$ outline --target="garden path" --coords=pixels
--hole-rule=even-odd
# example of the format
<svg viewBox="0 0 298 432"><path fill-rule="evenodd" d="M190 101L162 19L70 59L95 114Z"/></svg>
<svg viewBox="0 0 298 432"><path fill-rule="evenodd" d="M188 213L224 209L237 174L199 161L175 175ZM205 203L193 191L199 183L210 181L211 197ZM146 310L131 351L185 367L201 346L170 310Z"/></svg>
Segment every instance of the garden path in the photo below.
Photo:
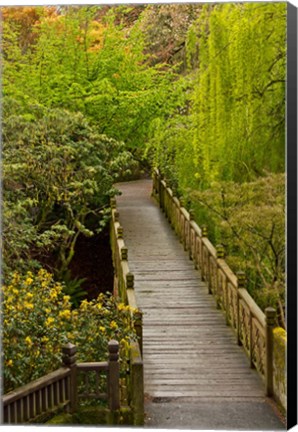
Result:
<svg viewBox="0 0 298 432"><path fill-rule="evenodd" d="M143 348L146 424L147 427L191 429L231 429L268 430L285 429L274 406L264 395L264 387L255 370L250 369L248 360L242 348L237 345L232 330L226 325L224 316L216 307L215 299L208 294L208 290L184 249L151 195L152 184L151 180L139 180L116 185L123 194L117 198L117 206L124 232L124 239L128 249L130 270L134 273L137 304L143 312Z"/></svg>

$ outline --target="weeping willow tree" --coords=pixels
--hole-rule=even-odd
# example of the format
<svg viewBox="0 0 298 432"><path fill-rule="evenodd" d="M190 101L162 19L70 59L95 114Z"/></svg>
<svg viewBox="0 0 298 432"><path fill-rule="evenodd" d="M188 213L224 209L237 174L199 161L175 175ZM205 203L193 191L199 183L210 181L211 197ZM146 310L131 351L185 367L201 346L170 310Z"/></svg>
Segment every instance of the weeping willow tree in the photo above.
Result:
<svg viewBox="0 0 298 432"><path fill-rule="evenodd" d="M277 308L281 326L285 326L284 313L285 268L284 263L284 234L285 230L284 209L285 127L285 75L286 53L286 3L228 3L224 4L204 4L198 17L189 27L186 40L186 54L187 72L173 85L173 94L176 94L177 106L166 118L155 120L152 126L152 137L148 146L148 153L178 194L183 195L187 206L192 208L195 218L200 225L207 224L210 241L224 245L227 255L227 261L234 271L245 270L249 290L262 309L269 305Z"/></svg>
<svg viewBox="0 0 298 432"><path fill-rule="evenodd" d="M284 170L285 116L286 8L286 3L247 3L245 4L228 4L206 5L198 19L189 31L187 43L189 68L193 70L194 80L191 111L193 134L190 149L196 169L195 176L204 183L219 179L225 179L239 181L250 180L268 171L279 172Z"/></svg>

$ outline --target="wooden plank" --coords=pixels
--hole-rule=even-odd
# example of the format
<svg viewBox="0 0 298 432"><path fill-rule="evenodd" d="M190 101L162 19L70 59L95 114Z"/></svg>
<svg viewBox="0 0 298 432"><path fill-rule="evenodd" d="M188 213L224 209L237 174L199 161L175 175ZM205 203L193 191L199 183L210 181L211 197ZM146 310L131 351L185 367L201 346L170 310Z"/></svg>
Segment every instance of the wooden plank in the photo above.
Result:
<svg viewBox="0 0 298 432"><path fill-rule="evenodd" d="M148 181L136 181L118 185L124 194L116 199L122 225L124 230L124 241L129 250L129 268L134 273L135 281L134 289L137 305L143 310L143 352L145 391L153 398L199 398L249 400L255 400L263 395L262 383L255 372L249 368L249 361L241 347L237 346L235 335L232 329L226 325L224 313L217 310L214 298L208 294L208 287L201 279L200 272L192 268L194 264L164 217L150 197L151 187ZM222 270L234 284L238 281L223 260L219 260ZM212 256L216 257L216 250L207 238L203 238L202 242ZM201 228L191 220L190 225L197 236L201 236ZM184 216L188 217L188 213L183 209Z"/></svg>

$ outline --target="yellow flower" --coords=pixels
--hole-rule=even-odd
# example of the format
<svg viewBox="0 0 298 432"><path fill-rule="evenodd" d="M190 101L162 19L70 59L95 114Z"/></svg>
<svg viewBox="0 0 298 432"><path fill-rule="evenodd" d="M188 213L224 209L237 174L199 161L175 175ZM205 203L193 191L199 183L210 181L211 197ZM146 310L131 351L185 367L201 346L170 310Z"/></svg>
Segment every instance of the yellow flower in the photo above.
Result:
<svg viewBox="0 0 298 432"><path fill-rule="evenodd" d="M48 317L45 323L46 326L52 326L52 325L54 322L55 321L53 317Z"/></svg>
<svg viewBox="0 0 298 432"><path fill-rule="evenodd" d="M50 294L50 299L53 300L57 298L58 294L56 290L55 289L51 289Z"/></svg>
<svg viewBox="0 0 298 432"><path fill-rule="evenodd" d="M103 333L107 332L106 331L105 327L101 326L100 325L99 330Z"/></svg>
<svg viewBox="0 0 298 432"><path fill-rule="evenodd" d="M119 303L117 308L118 308L119 311L125 310L125 305L123 303Z"/></svg>
<svg viewBox="0 0 298 432"><path fill-rule="evenodd" d="M71 318L71 311L67 309L59 312L59 317L69 319Z"/></svg>
<svg viewBox="0 0 298 432"><path fill-rule="evenodd" d="M27 336L25 339L26 344L30 347L34 344L33 343L30 337L31 336Z"/></svg>
<svg viewBox="0 0 298 432"><path fill-rule="evenodd" d="M26 286L30 286L32 284L33 280L31 277L29 277L24 281L26 282L24 282Z"/></svg>
<svg viewBox="0 0 298 432"><path fill-rule="evenodd" d="M28 309L33 309L34 307L34 305L33 304L26 301L24 301L24 307Z"/></svg>
<svg viewBox="0 0 298 432"><path fill-rule="evenodd" d="M116 322L115 321L111 321L110 326L111 329L116 329L114 330L118 329L118 326Z"/></svg>
<svg viewBox="0 0 298 432"><path fill-rule="evenodd" d="M80 305L80 309L84 311L86 311L88 307L88 302L87 300L83 300Z"/></svg>
<svg viewBox="0 0 298 432"><path fill-rule="evenodd" d="M98 310L102 309L102 304L101 303L97 303L96 306L96 307Z"/></svg>
<svg viewBox="0 0 298 432"><path fill-rule="evenodd" d="M26 295L27 298L33 298L33 294L30 292L29 291Z"/></svg>
<svg viewBox="0 0 298 432"><path fill-rule="evenodd" d="M63 295L63 300L64 302L68 302L70 300L70 296L69 295L65 295L64 297Z"/></svg>
<svg viewBox="0 0 298 432"><path fill-rule="evenodd" d="M11 367L13 364L13 362L10 358L6 363L7 366Z"/></svg>
<svg viewBox="0 0 298 432"><path fill-rule="evenodd" d="M49 338L45 336L43 336L41 340L41 342L45 343L49 341Z"/></svg>

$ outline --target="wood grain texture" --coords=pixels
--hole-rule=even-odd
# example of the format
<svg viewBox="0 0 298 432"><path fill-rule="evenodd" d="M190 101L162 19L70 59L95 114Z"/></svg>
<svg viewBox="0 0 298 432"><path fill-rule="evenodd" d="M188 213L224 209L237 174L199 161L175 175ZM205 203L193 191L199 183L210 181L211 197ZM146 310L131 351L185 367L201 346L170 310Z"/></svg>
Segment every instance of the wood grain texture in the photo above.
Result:
<svg viewBox="0 0 298 432"><path fill-rule="evenodd" d="M154 398L212 398L218 400L228 399L243 400L247 398L264 398L264 386L256 371L249 368L249 362L242 348L237 345L234 333L226 324L225 317L222 311L218 310L214 299L208 292L207 286L201 280L200 273L196 270L168 222L156 203L151 197L152 182L147 180L117 184L122 193L117 199L117 206L120 216L120 223L123 228L123 237L128 248L129 266L135 277L135 291L137 303L143 312L143 349L145 393Z"/></svg>

